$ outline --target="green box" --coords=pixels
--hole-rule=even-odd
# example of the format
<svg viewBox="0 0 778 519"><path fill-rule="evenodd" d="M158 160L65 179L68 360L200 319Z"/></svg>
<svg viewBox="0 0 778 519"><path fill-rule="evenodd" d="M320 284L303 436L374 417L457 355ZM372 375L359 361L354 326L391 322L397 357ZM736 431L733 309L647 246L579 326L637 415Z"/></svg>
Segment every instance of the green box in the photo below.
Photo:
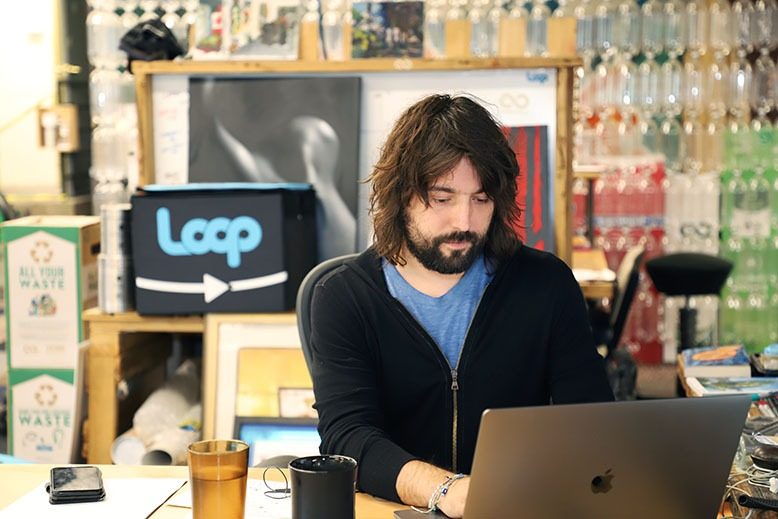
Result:
<svg viewBox="0 0 778 519"><path fill-rule="evenodd" d="M84 339L82 311L97 304L97 259L100 243L99 218L94 216L33 216L6 221L0 225L0 238L4 258L6 331L6 343L9 370L22 369L75 369L78 361L78 346Z"/></svg>
<svg viewBox="0 0 778 519"><path fill-rule="evenodd" d="M8 398L8 453L25 461L41 463L69 463L79 461L80 433L84 407L82 403L83 392L79 389L83 385L78 370L10 370L9 375Z"/></svg>

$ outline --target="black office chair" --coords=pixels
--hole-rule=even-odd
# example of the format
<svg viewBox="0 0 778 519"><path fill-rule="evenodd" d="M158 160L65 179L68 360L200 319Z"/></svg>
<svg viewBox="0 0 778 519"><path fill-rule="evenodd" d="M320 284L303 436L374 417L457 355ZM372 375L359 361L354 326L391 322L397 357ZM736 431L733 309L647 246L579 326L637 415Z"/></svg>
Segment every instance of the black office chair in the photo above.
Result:
<svg viewBox="0 0 778 519"><path fill-rule="evenodd" d="M312 356L310 343L311 325L311 305L314 288L318 282L328 273L339 267L347 261L358 256L358 253L353 253L329 259L322 262L309 271L301 283L298 290L296 303L296 307L298 331L306 364L310 373L312 364Z"/></svg>
<svg viewBox="0 0 778 519"><path fill-rule="evenodd" d="M713 295L718 297L733 267L733 263L726 259L704 253L675 253L653 258L646 263L646 271L659 292L669 296L684 296L684 306L679 309L679 335L678 352L696 346L696 309L690 305L690 298L699 295Z"/></svg>
<svg viewBox="0 0 778 519"><path fill-rule="evenodd" d="M606 364L608 376L615 396L618 400L630 400L636 398L637 366L630 352L625 348L619 348L624 328L639 285L640 271L644 254L643 246L638 246L629 250L623 259L617 273L617 292L609 318L604 343L606 347Z"/></svg>

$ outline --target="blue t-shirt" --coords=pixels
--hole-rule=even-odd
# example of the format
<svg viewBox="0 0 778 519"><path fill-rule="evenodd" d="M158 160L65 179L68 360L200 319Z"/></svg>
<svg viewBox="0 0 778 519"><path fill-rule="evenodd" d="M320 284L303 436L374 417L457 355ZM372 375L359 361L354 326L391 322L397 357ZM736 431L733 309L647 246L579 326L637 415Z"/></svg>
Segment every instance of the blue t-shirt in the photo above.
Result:
<svg viewBox="0 0 778 519"><path fill-rule="evenodd" d="M435 341L439 346L452 368L456 368L467 332L483 293L493 276L487 267L485 258L481 255L466 272L453 288L440 297L432 297L417 290L409 284L392 264L385 260L383 262L383 271L390 294L401 303L415 318Z"/></svg>

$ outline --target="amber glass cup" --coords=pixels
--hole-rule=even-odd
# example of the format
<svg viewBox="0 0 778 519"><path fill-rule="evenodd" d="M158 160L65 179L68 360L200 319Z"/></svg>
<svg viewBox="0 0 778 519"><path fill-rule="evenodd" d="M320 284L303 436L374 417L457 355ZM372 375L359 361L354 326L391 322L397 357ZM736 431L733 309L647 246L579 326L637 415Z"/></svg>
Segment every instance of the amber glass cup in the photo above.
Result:
<svg viewBox="0 0 778 519"><path fill-rule="evenodd" d="M188 448L188 461L194 519L244 519L249 447L245 442L234 440L205 440L193 443Z"/></svg>

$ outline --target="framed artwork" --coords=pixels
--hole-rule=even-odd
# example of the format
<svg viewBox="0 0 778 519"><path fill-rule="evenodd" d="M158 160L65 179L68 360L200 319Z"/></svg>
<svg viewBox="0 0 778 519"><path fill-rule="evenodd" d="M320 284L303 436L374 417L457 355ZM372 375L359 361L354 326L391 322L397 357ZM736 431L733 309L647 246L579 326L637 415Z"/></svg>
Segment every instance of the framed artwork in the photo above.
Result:
<svg viewBox="0 0 778 519"><path fill-rule="evenodd" d="M251 399L239 398L239 388L241 377L239 362L242 350L271 350L277 353L281 350L287 352L288 356L303 359L295 316L292 312L275 314L207 314L205 318L203 378L203 438L228 438L233 434L236 416L243 410L274 412L272 416L278 417L278 394L269 394L265 403L259 403ZM244 370L244 397L248 387L245 382L246 370ZM283 382L275 382L280 386Z"/></svg>
<svg viewBox="0 0 778 519"><path fill-rule="evenodd" d="M516 156L519 167L517 202L521 212L520 221L514 230L524 244L542 250L554 252L554 228L551 220L550 201L551 170L549 166L550 155L549 151L548 130L546 126L521 126L519 127L503 127L503 131Z"/></svg>
<svg viewBox="0 0 778 519"><path fill-rule="evenodd" d="M353 2L352 7L352 58L370 58L393 57L420 58L423 52L423 29L424 9L422 1L404 1L394 2L386 1L384 2Z"/></svg>
<svg viewBox="0 0 778 519"><path fill-rule="evenodd" d="M301 12L301 5L299 1L291 0L230 0L228 50L233 57L247 58L286 59L294 60L298 58L299 36L299 27Z"/></svg>
<svg viewBox="0 0 778 519"><path fill-rule="evenodd" d="M316 194L318 261L357 251L357 213L360 109L360 77L289 77L220 78L212 77L190 77L188 89L188 169L187 182L263 182L270 183L301 182L313 184Z"/></svg>

